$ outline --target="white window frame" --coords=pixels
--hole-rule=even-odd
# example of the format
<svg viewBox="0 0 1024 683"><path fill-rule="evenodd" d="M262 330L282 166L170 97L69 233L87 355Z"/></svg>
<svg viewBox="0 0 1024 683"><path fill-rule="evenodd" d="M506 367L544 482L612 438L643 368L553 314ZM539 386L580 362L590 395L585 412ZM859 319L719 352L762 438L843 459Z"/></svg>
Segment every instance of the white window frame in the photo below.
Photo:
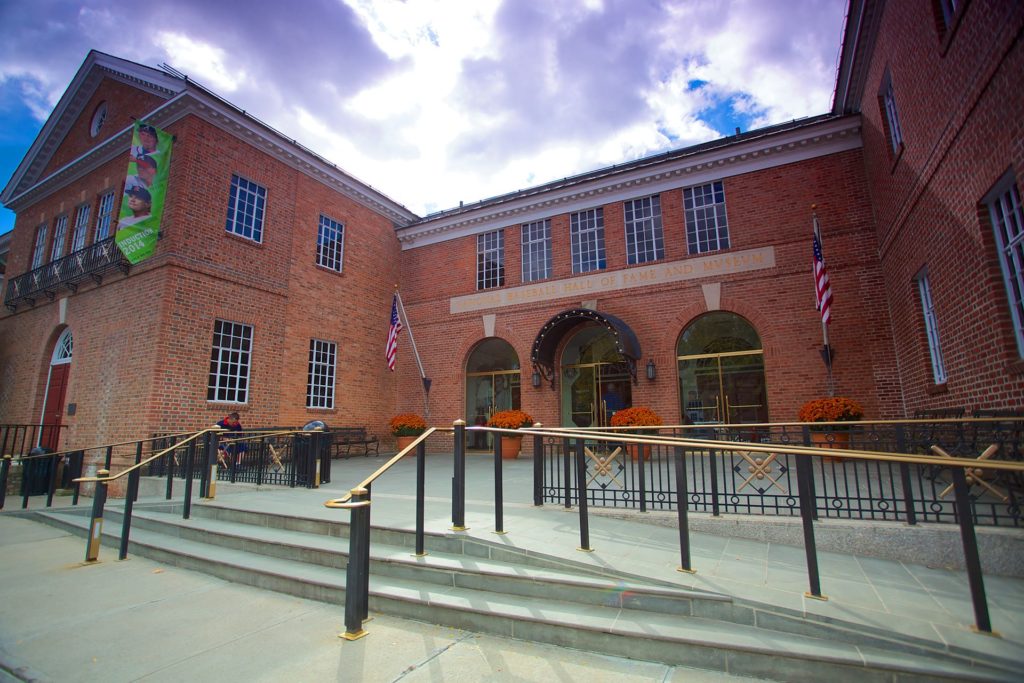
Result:
<svg viewBox="0 0 1024 683"><path fill-rule="evenodd" d="M56 261L63 256L64 243L66 235L68 218L67 214L59 216L56 220L54 235L50 252L50 262Z"/></svg>
<svg viewBox="0 0 1024 683"><path fill-rule="evenodd" d="M309 356L306 407L312 409L334 409L334 404L337 351L337 344L333 342L311 338Z"/></svg>
<svg viewBox="0 0 1024 683"><path fill-rule="evenodd" d="M44 223L37 227L31 265L32 271L42 266L45 253L45 247L48 228L48 224Z"/></svg>
<svg viewBox="0 0 1024 683"><path fill-rule="evenodd" d="M994 231L1000 264L1003 275L1006 294L1010 310L1019 357L1024 359L1024 213L1022 209L1020 193L1015 175L1011 169L1000 179L983 201L989 208L991 224Z"/></svg>
<svg viewBox="0 0 1024 683"><path fill-rule="evenodd" d="M91 210L91 205L87 203L79 206L76 213L75 222L70 253L77 252L85 247L86 237Z"/></svg>
<svg viewBox="0 0 1024 683"><path fill-rule="evenodd" d="M504 286L505 282L504 261L504 230L500 229L477 235L477 290L481 290Z"/></svg>
<svg viewBox="0 0 1024 683"><path fill-rule="evenodd" d="M724 187L722 179L704 184L683 189L683 193L688 252L691 255L728 249L730 244Z"/></svg>
<svg viewBox="0 0 1024 683"><path fill-rule="evenodd" d="M316 248L317 252L316 264L339 273L343 271L345 225L322 214L319 217Z"/></svg>
<svg viewBox="0 0 1024 683"><path fill-rule="evenodd" d="M252 181L237 175L232 175L226 224L226 232L257 243L262 243L263 230L266 208L266 188Z"/></svg>
<svg viewBox="0 0 1024 683"><path fill-rule="evenodd" d="M207 394L207 401L211 403L221 403L244 404L248 402L253 338L253 327L247 324L215 319Z"/></svg>
<svg viewBox="0 0 1024 683"><path fill-rule="evenodd" d="M570 213L571 256L574 274L604 270L607 266L603 214L603 207L596 208Z"/></svg>
<svg viewBox="0 0 1024 683"><path fill-rule="evenodd" d="M888 126L889 138L893 154L898 154L901 150L904 144L904 140L899 120L891 74L886 70L882 82L880 91L883 107L883 111Z"/></svg>
<svg viewBox="0 0 1024 683"><path fill-rule="evenodd" d="M915 278L918 287L929 350L934 383L938 385L946 383L947 377L941 346L937 321L931 294L927 269L923 269Z"/></svg>
<svg viewBox="0 0 1024 683"><path fill-rule="evenodd" d="M112 190L100 196L94 234L93 244L106 239L110 236L110 230L114 209L114 202L115 194Z"/></svg>
<svg viewBox="0 0 1024 683"><path fill-rule="evenodd" d="M664 258L664 240L660 199L660 194L631 200L627 200L623 203L627 260L630 265L660 260Z"/></svg>
<svg viewBox="0 0 1024 683"><path fill-rule="evenodd" d="M550 219L526 223L521 225L522 282L529 282L541 280L551 277L552 271L552 253Z"/></svg>

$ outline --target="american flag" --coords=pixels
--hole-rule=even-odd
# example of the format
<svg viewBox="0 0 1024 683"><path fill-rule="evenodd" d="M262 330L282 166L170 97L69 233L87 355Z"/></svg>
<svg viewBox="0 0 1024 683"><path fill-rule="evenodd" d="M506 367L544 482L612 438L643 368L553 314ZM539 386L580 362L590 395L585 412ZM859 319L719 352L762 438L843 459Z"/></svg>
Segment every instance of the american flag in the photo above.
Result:
<svg viewBox="0 0 1024 683"><path fill-rule="evenodd" d="M398 296L397 292L393 297L390 320L390 324L386 347L386 362L389 370L394 371L397 352L398 337L403 327L398 312Z"/></svg>
<svg viewBox="0 0 1024 683"><path fill-rule="evenodd" d="M829 324L831 319L830 309L832 300L832 296L829 278L823 257L820 236L820 230L816 214L813 219L813 268L815 284L816 306L819 311L823 324Z"/></svg>

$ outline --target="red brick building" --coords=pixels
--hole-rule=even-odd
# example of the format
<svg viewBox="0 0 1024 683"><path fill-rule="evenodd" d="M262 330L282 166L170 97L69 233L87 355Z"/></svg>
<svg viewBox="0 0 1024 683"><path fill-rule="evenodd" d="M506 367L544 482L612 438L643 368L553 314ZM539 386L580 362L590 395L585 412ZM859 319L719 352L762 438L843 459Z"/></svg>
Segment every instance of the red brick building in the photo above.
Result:
<svg viewBox="0 0 1024 683"><path fill-rule="evenodd" d="M300 424L310 419L367 427L382 435L392 413L424 410L419 372L404 331L395 374L382 359L393 285L398 283L430 387L430 422L481 421L496 408L520 406L545 424L599 424L626 404L652 406L667 422L792 420L801 402L830 391L811 273L812 216L817 213L834 298L829 336L835 393L859 399L870 417L904 417L924 408L1019 408L1024 394L1024 241L1017 175L1024 152L1019 83L1024 7L1000 0L881 2L852 0L832 112L600 170L421 218L191 81L96 52L90 54L0 198L18 213L5 274L5 311L0 320L0 422L63 421L67 445L89 445L207 424L236 409L245 425ZM133 117L176 135L156 256L129 268L118 256L106 219L121 201Z"/></svg>

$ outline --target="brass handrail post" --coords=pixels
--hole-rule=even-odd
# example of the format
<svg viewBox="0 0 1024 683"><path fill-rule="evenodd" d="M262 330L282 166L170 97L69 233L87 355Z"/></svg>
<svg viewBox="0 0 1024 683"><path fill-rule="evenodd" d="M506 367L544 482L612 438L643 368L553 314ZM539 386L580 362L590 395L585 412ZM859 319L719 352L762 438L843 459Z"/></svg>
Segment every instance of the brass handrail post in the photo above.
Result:
<svg viewBox="0 0 1024 683"><path fill-rule="evenodd" d="M453 422L454 458L452 485L453 489L452 498L452 531L465 531L465 492L466 480L465 476L466 426L465 420L458 419Z"/></svg>
<svg viewBox="0 0 1024 683"><path fill-rule="evenodd" d="M183 519L190 519L190 514L193 485L194 465L194 461L196 449L196 442L193 440L188 443L185 458L185 464L184 468L185 474L185 489L183 511Z"/></svg>
<svg viewBox="0 0 1024 683"><path fill-rule="evenodd" d="M681 566L676 571L690 573L695 573L691 560L688 520L688 492L687 473L684 448L677 445L674 449L675 461L675 472L677 484L677 513L679 533Z"/></svg>
<svg viewBox="0 0 1024 683"><path fill-rule="evenodd" d="M5 500L10 468L11 466L12 456L8 454L3 454L2 459L2 464L0 464L0 510L3 509Z"/></svg>
<svg viewBox="0 0 1024 683"><path fill-rule="evenodd" d="M137 500L140 470L136 468L129 473L127 490L125 496L122 529L119 551L119 560L126 560L130 533L133 507L134 503ZM141 460L143 444L141 440L137 445L136 451L135 464L139 464Z"/></svg>
<svg viewBox="0 0 1024 683"><path fill-rule="evenodd" d="M57 481L57 471L60 456L56 455L52 455L49 459L50 463L47 491L47 496L46 507L48 508L52 507L53 498L55 494Z"/></svg>
<svg viewBox="0 0 1024 683"><path fill-rule="evenodd" d="M803 595L807 597L822 600L828 600L821 592L818 562L813 525L814 519L812 510L815 506L814 498L815 492L809 475L811 464L809 455L803 454L797 454L797 480L806 559L810 590Z"/></svg>
<svg viewBox="0 0 1024 683"><path fill-rule="evenodd" d="M502 465L502 434L495 432L492 433L493 443L494 471L495 511L495 529L493 533L498 534L504 534L506 533L503 527L503 488Z"/></svg>
<svg viewBox="0 0 1024 683"><path fill-rule="evenodd" d="M533 491L534 506L543 506L543 459L544 439L543 435L535 434L533 438ZM534 429L539 429L543 427L542 423L536 421L533 426Z"/></svg>
<svg viewBox="0 0 1024 683"><path fill-rule="evenodd" d="M573 447L571 437L565 437L563 440L563 459L563 504L565 510L571 510L571 466Z"/></svg>
<svg viewBox="0 0 1024 683"><path fill-rule="evenodd" d="M577 502L579 514L580 534L580 546L578 550L585 552L592 552L594 548L590 548L589 529L588 504L586 490L586 480L585 443L584 439L577 439L575 452L576 468Z"/></svg>
<svg viewBox="0 0 1024 683"><path fill-rule="evenodd" d="M415 522L416 528L415 532L416 556L421 557L426 555L425 546L425 522L424 518L425 496L425 466L426 444L422 439L417 445L416 468L416 518Z"/></svg>
<svg viewBox="0 0 1024 683"><path fill-rule="evenodd" d="M345 632L340 636L347 640L355 640L363 637L368 634L362 627L362 623L367 613L368 603L368 592L364 593L368 571L368 557L370 526L370 510L369 491L364 488L352 489L350 502L343 505L351 508L349 557L346 572L345 607Z"/></svg>
<svg viewBox="0 0 1024 683"><path fill-rule="evenodd" d="M95 484L93 503L87 540L87 544L85 562L97 562L101 543L102 526L104 507L107 496L107 482L102 479L110 475L110 471L104 468L98 471L97 476L101 478Z"/></svg>

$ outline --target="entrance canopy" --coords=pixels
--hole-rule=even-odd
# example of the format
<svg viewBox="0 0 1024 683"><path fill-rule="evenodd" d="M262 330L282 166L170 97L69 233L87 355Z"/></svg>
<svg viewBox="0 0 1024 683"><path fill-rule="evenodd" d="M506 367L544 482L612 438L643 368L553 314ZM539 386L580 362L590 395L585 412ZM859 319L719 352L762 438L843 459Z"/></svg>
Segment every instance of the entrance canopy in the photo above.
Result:
<svg viewBox="0 0 1024 683"><path fill-rule="evenodd" d="M589 309L580 308L564 311L551 318L541 329L533 344L531 359L532 364L554 386L555 354L559 344L567 332L583 322L595 322L607 328L612 335L616 348L629 364L631 375L636 382L636 362L641 356L640 344L633 330L622 320L614 316Z"/></svg>

